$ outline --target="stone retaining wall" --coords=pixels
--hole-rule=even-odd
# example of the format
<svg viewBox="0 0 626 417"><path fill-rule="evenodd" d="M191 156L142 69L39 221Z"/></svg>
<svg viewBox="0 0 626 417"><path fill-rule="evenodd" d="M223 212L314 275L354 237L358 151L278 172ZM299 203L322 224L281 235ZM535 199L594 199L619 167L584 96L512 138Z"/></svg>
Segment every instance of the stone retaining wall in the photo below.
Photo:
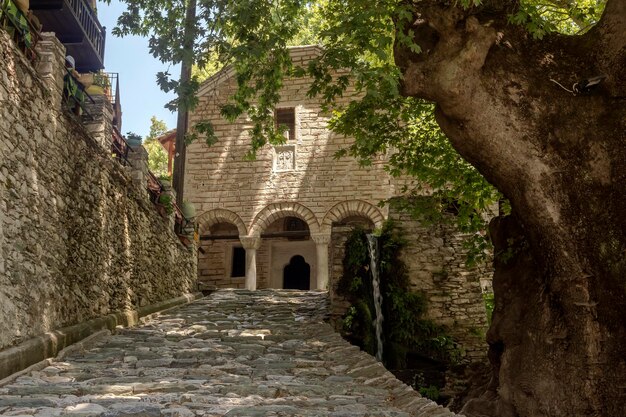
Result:
<svg viewBox="0 0 626 417"><path fill-rule="evenodd" d="M46 35L40 45L39 74L17 49L4 31L0 32L0 350L47 331L109 314L155 303L194 291L196 284L196 253L184 247L163 218L158 215L141 184L133 183L131 167L122 167L99 142L89 135L79 118L62 109L61 96L64 48L52 35Z"/></svg>
<svg viewBox="0 0 626 417"><path fill-rule="evenodd" d="M407 245L402 249L401 258L407 266L412 289L426 293L428 302L427 317L438 323L446 326L450 334L462 347L466 359L473 361L485 360L487 352L485 337L488 327L486 312L480 281L490 281L493 272L489 260L471 268L466 266L467 250L463 247L464 235L454 230L453 225L439 224L426 227L406 214L390 210L390 218L400 225L407 239Z"/></svg>

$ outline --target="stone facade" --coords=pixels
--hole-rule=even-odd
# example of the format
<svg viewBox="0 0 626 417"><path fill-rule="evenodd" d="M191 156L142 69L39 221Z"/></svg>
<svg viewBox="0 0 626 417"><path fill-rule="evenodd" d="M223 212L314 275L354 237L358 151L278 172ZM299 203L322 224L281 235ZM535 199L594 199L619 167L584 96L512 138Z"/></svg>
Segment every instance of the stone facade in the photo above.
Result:
<svg viewBox="0 0 626 417"><path fill-rule="evenodd" d="M379 202L395 195L395 185L387 175L380 177L385 160L376 161L370 169L362 169L354 159L334 160L334 153L350 144L350 139L331 133L326 126L329 115L322 112L319 100L305 98L309 79L286 79L279 108L293 109L295 135L282 146L267 146L260 150L255 161L245 161L244 157L251 147L248 134L249 122L243 118L232 124L220 118L220 108L234 91L237 84L228 69L217 74L205 83L199 91L199 105L190 118L190 126L199 121L209 119L213 121L219 142L211 147L196 142L187 148L185 197L195 205L200 214L198 221L203 236L211 236L211 228L222 223L228 223L237 227L232 240L204 240L202 245L205 255L199 259L200 280L210 286L221 287L241 287L245 285L241 278L232 278L229 273L231 266L225 261L232 246L242 245L237 236L258 236L284 231L280 224L285 218L294 217L304 221L310 235L303 240L295 241L284 236L264 237L256 251L256 283L259 288L280 284L283 264L278 268L271 262L301 254L312 269L311 288L327 288L328 274L320 279L318 271L328 271L328 266L320 268L319 264L328 248L327 242L330 236L332 223L349 216L363 216L377 225L381 225L387 215L387 209L376 207ZM305 62L320 52L316 47L292 48L294 62Z"/></svg>
<svg viewBox="0 0 626 417"><path fill-rule="evenodd" d="M220 106L226 103L237 87L232 71L226 68L208 80L199 90L199 105L190 116L190 126L207 119L213 122L218 142L210 147L198 141L187 148L185 186L185 197L198 208L202 252L199 258L199 282L209 288L284 288L287 281L287 269L298 255L304 257L310 276L309 288L330 289L335 317L344 313L346 305L334 295L333 286L341 275L342 244L347 230L342 224L362 223L371 228L378 227L391 215L388 206L379 207L380 202L398 195L405 182L390 177L383 168L387 160L384 156L365 169L352 158L334 159L335 152L350 145L352 139L335 134L326 127L330 116L322 111L319 100L305 97L311 80L304 78L285 80L277 110L277 123L293 116L293 125L284 145L263 147L253 162L243 159L250 149L248 131L251 123L243 117L232 124L220 117ZM481 274L458 267L464 254L455 238L444 238L439 230L420 228L417 223L402 217L414 242L406 251L415 288L426 291L431 301L432 318L468 332L470 328L477 334L484 334L486 327L485 309L478 280ZM291 54L295 64L304 63L321 52L317 47L292 47ZM245 274L236 265L237 247L245 247ZM451 278L446 283L433 281L444 268ZM479 349L474 342L468 349L485 353L484 341ZM303 223L290 230L293 218Z"/></svg>
<svg viewBox="0 0 626 417"><path fill-rule="evenodd" d="M0 171L0 349L47 331L100 316L157 302L195 291L196 271L195 253L181 245L166 221L158 215L144 192L145 184L133 183L133 168L124 167L111 157L111 151L89 134L79 119L63 110L61 101L64 49L54 36L45 34L39 46L40 61L36 71L17 49L4 31L0 30Z"/></svg>

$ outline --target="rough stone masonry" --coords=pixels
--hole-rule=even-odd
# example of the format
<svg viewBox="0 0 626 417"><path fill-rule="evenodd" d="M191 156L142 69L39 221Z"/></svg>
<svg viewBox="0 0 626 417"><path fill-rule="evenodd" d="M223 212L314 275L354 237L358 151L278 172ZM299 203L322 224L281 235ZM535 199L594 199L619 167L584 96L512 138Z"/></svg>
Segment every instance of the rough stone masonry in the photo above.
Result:
<svg viewBox="0 0 626 417"><path fill-rule="evenodd" d="M160 417L277 416L338 417L445 417L456 415L425 398L398 380L372 357L342 339L324 320L328 315L328 293L279 290L221 290L204 299L169 312L138 328L121 330L112 335L97 340L86 350L76 351L40 370L23 376L0 388L0 416Z"/></svg>
<svg viewBox="0 0 626 417"><path fill-rule="evenodd" d="M89 135L79 119L63 110L61 101L65 50L52 34L44 34L38 48L40 58L36 70L15 47L7 33L0 29L0 349L12 346L53 329L177 297L195 290L195 255L181 245L166 221L157 214L149 201L144 188L133 183L131 168L122 166L111 157L110 143L102 144Z"/></svg>

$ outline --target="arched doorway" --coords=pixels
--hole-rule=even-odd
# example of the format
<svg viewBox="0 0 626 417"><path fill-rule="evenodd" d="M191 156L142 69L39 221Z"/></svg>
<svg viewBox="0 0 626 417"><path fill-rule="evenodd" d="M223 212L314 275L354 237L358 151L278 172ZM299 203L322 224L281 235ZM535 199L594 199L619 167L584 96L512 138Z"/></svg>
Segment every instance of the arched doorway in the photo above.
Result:
<svg viewBox="0 0 626 417"><path fill-rule="evenodd" d="M210 290L220 288L243 288L245 281L245 265L246 255L239 238L239 231L236 225L226 221L220 221L203 228L201 232L198 254L198 281L201 290Z"/></svg>
<svg viewBox="0 0 626 417"><path fill-rule="evenodd" d="M310 275L311 270L310 266L300 254L292 257L289 263L284 267L283 276L283 289L310 290Z"/></svg>
<svg viewBox="0 0 626 417"><path fill-rule="evenodd" d="M259 259L258 268L264 272L266 267L269 273L269 279L264 286L270 288L299 289L303 290L316 287L316 248L311 236L309 225L302 219L294 216L285 216L277 218L262 231L261 236L263 243L258 253ZM291 265L287 277L287 286L285 286L285 267ZM306 274L306 280L300 282L298 274ZM296 255L303 258L294 263ZM290 270L295 270L294 275L290 275ZM308 272L304 269L305 264L308 268Z"/></svg>

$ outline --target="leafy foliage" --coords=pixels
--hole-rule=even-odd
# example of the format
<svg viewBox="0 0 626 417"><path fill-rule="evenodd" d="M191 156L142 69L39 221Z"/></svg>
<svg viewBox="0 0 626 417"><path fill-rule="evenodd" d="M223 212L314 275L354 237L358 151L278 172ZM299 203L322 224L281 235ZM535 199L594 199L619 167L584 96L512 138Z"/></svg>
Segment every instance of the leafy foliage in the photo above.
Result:
<svg viewBox="0 0 626 417"><path fill-rule="evenodd" d="M148 167L150 171L158 177L164 176L168 176L168 156L165 152L161 144L155 140L150 141L146 141L142 144L148 153Z"/></svg>
<svg viewBox="0 0 626 417"><path fill-rule="evenodd" d="M440 397L440 393L438 388L433 385L431 385L427 387L423 387L419 388L419 392L422 396L427 398L433 401L437 401Z"/></svg>
<svg viewBox="0 0 626 417"><path fill-rule="evenodd" d="M329 124L335 132L353 136L355 140L350 148L339 151L338 157L348 154L360 159L364 165L369 164L373 155L391 153L386 168L392 176L412 179L403 190L406 198L390 200L391 204L413 214L426 224L438 222L456 222L461 232L468 233L469 265L481 259L490 245L484 232L489 218L488 214L495 215L494 211L503 196L485 180L475 168L461 158L452 147L434 119L434 105L417 99L396 97L392 100L394 104L365 97L362 101L353 101L341 112L337 111ZM445 216L449 205L453 206L455 216ZM430 198L419 197L428 194Z"/></svg>
<svg viewBox="0 0 626 417"><path fill-rule="evenodd" d="M222 116L232 121L245 115L251 122L251 149L247 158L254 158L256 150L268 143L282 143L284 137L274 123L272 112L279 100L284 78L306 76L314 78L307 95L321 98L324 108L334 113L330 126L335 132L355 137L354 145L337 153L338 157L352 155L366 165L377 155L390 153L389 172L397 176L408 176L416 180L403 190L408 198L396 203L426 219L442 220L442 208L454 204L458 214L455 219L462 230L470 234L470 263L479 258L488 246L484 233L486 220L481 214L501 200L501 195L453 150L435 122L432 103L400 96L399 89L402 75L394 60L393 45L402 46L416 53L421 52L413 31L417 3L398 0L322 0L315 2L300 0L257 1L197 0L197 13L190 32L186 36L182 28L187 5L191 0L122 0L129 6L112 33L119 35L132 33L151 37L149 43L152 54L167 63L177 63L190 58L195 65L194 77L184 85L173 79L167 71L158 74L157 80L162 89L175 91L180 98L169 104L170 108L192 109L198 103L194 95L202 78L229 64L234 69L238 88L228 104L222 108ZM597 22L606 0L522 0L511 4L509 19L510 23L523 26L536 38L541 38L552 32L571 34L582 33ZM305 67L294 66L289 57L288 46L302 43L315 43L323 46L324 52ZM203 139L212 145L216 138L212 124L206 121L191 127L187 140ZM462 0L456 4L471 12L473 8L488 7L479 0ZM343 107L337 105L337 98L350 97L349 104ZM432 200L412 198L425 193L432 195ZM192 48L182 47L191 40Z"/></svg>
<svg viewBox="0 0 626 417"><path fill-rule="evenodd" d="M460 353L451 337L447 335L443 327L422 318L426 310L426 300L423 294L411 291L406 267L399 257L399 253L406 242L392 222L386 222L379 237L380 259L380 281L383 304L384 361L388 367L397 368L404 366L407 353L411 352L442 361L455 362L459 360ZM357 228L348 237L343 265L344 273L338 284L338 292L350 301L351 305L343 320L343 335L373 356L376 352L376 345L374 323L374 304L368 244L365 231Z"/></svg>
<svg viewBox="0 0 626 417"><path fill-rule="evenodd" d="M201 68L197 65L193 65L192 74L200 84L205 81L218 72L224 67L222 63L218 60L217 56L215 56L210 59L205 67Z"/></svg>
<svg viewBox="0 0 626 417"><path fill-rule="evenodd" d="M235 2L224 0L193 0L198 9L188 34L184 29L186 10L192 0L121 0L127 4L127 9L119 18L113 33L119 36L130 34L149 36L150 52L163 62L175 64L187 60L195 64L195 76L185 85L173 80L167 70L157 74L158 83L166 91L175 90L181 98L170 105L192 109L195 105L194 94L201 79L224 65L234 65L239 88L230 105L222 113L231 120L246 113L252 120L252 141L253 151L267 143L280 141L270 115L279 98L278 92L285 76L309 74L316 77L308 93L323 97L328 106L345 93L351 82L364 103L378 103L378 109L388 104L398 105L400 72L393 62L393 43L419 53L420 49L414 39L413 24L415 7L414 3L397 0L322 0L315 2L300 0L279 0L269 1L243 0ZM603 9L604 0L523 0L510 13L510 21L525 26L536 38L556 30L566 33L580 32L596 23ZM325 49L323 56L306 68L293 68L287 52L288 45L319 42ZM468 9L481 6L480 0L460 0L459 5ZM343 69L344 74L336 77L331 73Z"/></svg>
<svg viewBox="0 0 626 417"><path fill-rule="evenodd" d="M154 115L151 118L151 124L149 132L143 142L144 147L148 153L148 167L150 171L154 173L157 177L166 176L168 175L168 156L160 143L156 139L168 131L167 126L164 121L157 119Z"/></svg>
<svg viewBox="0 0 626 417"><path fill-rule="evenodd" d="M149 130L149 132L145 139L147 141L152 141L166 133L168 130L166 123L162 120L156 118L156 116L152 116L150 120L151 124Z"/></svg>
<svg viewBox="0 0 626 417"><path fill-rule="evenodd" d="M165 207L166 214L170 215L173 213L174 209L174 200L172 195L168 194L161 194L158 201L161 205Z"/></svg>
<svg viewBox="0 0 626 417"><path fill-rule="evenodd" d="M605 1L589 0L527 0L521 2L517 11L513 13L509 16L509 21L514 24L523 25L535 38L540 39L547 34L551 32L559 32L565 34L579 34L586 31L598 22L604 8Z"/></svg>
<svg viewBox="0 0 626 417"><path fill-rule="evenodd" d="M125 137L127 141L134 141L141 142L142 140L141 136L140 135L133 132L127 132Z"/></svg>

